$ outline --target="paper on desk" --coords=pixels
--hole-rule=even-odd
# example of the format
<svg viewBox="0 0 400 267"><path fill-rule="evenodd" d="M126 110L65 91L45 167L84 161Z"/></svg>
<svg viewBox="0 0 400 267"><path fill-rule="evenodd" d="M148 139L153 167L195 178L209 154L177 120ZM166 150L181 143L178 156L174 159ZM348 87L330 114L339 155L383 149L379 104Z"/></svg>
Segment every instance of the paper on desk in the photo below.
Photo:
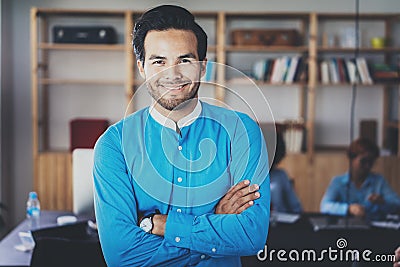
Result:
<svg viewBox="0 0 400 267"><path fill-rule="evenodd" d="M299 214L295 214L279 212L271 212L271 219L275 221L275 222L288 223L295 223L300 217L300 215Z"/></svg>
<svg viewBox="0 0 400 267"><path fill-rule="evenodd" d="M397 230L400 229L400 222L386 221L372 221L371 224L373 226L383 228L393 229Z"/></svg>

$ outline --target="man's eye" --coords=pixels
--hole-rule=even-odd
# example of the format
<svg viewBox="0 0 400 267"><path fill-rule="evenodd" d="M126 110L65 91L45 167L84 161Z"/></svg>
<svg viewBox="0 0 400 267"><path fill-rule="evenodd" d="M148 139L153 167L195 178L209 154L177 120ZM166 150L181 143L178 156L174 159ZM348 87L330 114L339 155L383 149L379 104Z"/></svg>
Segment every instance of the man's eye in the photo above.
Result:
<svg viewBox="0 0 400 267"><path fill-rule="evenodd" d="M183 59L182 58L181 63L190 63L193 62L189 59Z"/></svg>
<svg viewBox="0 0 400 267"><path fill-rule="evenodd" d="M161 60L156 60L155 62L154 60L152 64L155 65L161 65L165 62Z"/></svg>

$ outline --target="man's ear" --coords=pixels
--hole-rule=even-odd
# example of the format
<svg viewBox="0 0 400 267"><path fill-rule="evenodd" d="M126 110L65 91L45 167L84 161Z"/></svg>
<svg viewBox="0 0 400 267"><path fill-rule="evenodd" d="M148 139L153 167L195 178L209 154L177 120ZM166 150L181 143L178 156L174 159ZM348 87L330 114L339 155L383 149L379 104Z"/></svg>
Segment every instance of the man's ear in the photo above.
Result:
<svg viewBox="0 0 400 267"><path fill-rule="evenodd" d="M139 72L142 78L146 79L145 73L144 70L143 62L139 60L137 60L137 66L139 70Z"/></svg>
<svg viewBox="0 0 400 267"><path fill-rule="evenodd" d="M206 72L207 60L208 62L207 58L204 58L203 61L202 60L200 64L201 64L200 68L201 66L201 73L200 77L203 77L205 74Z"/></svg>

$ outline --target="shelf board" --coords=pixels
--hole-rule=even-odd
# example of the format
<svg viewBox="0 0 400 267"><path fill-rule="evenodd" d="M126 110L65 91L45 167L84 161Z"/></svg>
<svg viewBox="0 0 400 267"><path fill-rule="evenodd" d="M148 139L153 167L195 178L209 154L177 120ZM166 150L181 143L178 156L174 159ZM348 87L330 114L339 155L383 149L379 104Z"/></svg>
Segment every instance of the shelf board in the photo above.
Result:
<svg viewBox="0 0 400 267"><path fill-rule="evenodd" d="M69 155L72 153L68 150L63 150L59 149L61 150L43 150L38 152L39 155Z"/></svg>
<svg viewBox="0 0 400 267"><path fill-rule="evenodd" d="M303 82L283 83L285 82L279 83L275 83L259 81L251 79L243 79L239 78L241 79L234 79L226 80L225 83L227 85L233 85L231 84L240 85L252 85L253 83L257 85L258 86L262 86L262 87L266 86L281 87L302 87L307 85L307 83Z"/></svg>
<svg viewBox="0 0 400 267"><path fill-rule="evenodd" d="M388 47L384 48L361 48L357 51L360 53L387 53L400 52L400 48L398 47ZM355 53L356 49L354 48L349 48L329 47L319 47L318 50L319 53L327 52L332 53Z"/></svg>
<svg viewBox="0 0 400 267"><path fill-rule="evenodd" d="M395 82L391 83L385 83L377 82L379 83L365 84L359 83L355 85L358 87L377 87L390 86L394 86L399 84ZM351 87L354 85L350 83L339 83L333 84L335 83L324 84L320 82L316 85L319 87Z"/></svg>
<svg viewBox="0 0 400 267"><path fill-rule="evenodd" d="M225 14L229 19L233 18L246 19L253 19L259 17L263 19L275 19L279 20L286 19L303 19L305 20L309 18L310 14L311 13L303 12L248 12L244 13L242 12L228 11L230 12L225 12Z"/></svg>
<svg viewBox="0 0 400 267"><path fill-rule="evenodd" d="M217 48L216 45L208 45L207 50L207 52L216 52Z"/></svg>
<svg viewBox="0 0 400 267"><path fill-rule="evenodd" d="M229 52L276 52L274 53L280 52L284 52L303 53L308 52L309 47L305 46L270 46L250 45L230 45L226 46L226 51Z"/></svg>
<svg viewBox="0 0 400 267"><path fill-rule="evenodd" d="M360 13L359 16L360 20L389 20L398 19L400 18L398 14L394 13L393 14L387 13L377 14L379 13ZM332 13L318 13L317 15L319 20L353 20L357 17L355 13L342 13L338 14Z"/></svg>
<svg viewBox="0 0 400 267"><path fill-rule="evenodd" d="M102 80L90 80L70 79L54 79L44 78L39 80L39 83L43 85L110 85L121 86L125 85L125 82L123 81Z"/></svg>
<svg viewBox="0 0 400 267"><path fill-rule="evenodd" d="M121 44L71 44L49 43L40 43L39 45L39 49L48 50L86 50L107 51L123 51L126 49L125 45Z"/></svg>
<svg viewBox="0 0 400 267"><path fill-rule="evenodd" d="M67 16L97 16L95 17L102 16L124 16L126 12L125 10L107 10L101 9L103 10L89 9L69 9L47 8L38 8L37 10L37 14L39 15L54 16L58 16L62 15Z"/></svg>

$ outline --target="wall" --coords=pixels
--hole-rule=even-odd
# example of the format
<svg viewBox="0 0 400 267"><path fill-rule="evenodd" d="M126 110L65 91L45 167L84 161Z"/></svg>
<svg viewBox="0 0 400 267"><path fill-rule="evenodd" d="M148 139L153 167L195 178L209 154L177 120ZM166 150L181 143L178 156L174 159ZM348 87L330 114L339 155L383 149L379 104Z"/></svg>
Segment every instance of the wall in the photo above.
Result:
<svg viewBox="0 0 400 267"><path fill-rule="evenodd" d="M2 0L2 14L7 14L2 19L3 34L2 39L2 111L6 110L2 122L2 129L5 147L4 152L8 156L4 159L10 167L2 177L8 184L9 199L5 200L11 212L11 226L24 218L24 211L27 194L33 188L32 173L32 159L31 112L30 55L29 43L30 39L29 26L29 14L31 6L55 8L85 8L108 9L133 9L144 10L148 8L166 2L153 0L149 1L97 0L93 6L94 1L84 0L34 0L26 1ZM176 1L168 3L180 4L190 10L201 11L215 10L234 11L299 11L338 12L354 12L354 2L346 0L329 1L313 0L302 1L294 0L273 0L269 1L261 0L248 1L238 0L205 0L201 1ZM400 6L397 0L363 0L361 4L360 12L400 12Z"/></svg>

